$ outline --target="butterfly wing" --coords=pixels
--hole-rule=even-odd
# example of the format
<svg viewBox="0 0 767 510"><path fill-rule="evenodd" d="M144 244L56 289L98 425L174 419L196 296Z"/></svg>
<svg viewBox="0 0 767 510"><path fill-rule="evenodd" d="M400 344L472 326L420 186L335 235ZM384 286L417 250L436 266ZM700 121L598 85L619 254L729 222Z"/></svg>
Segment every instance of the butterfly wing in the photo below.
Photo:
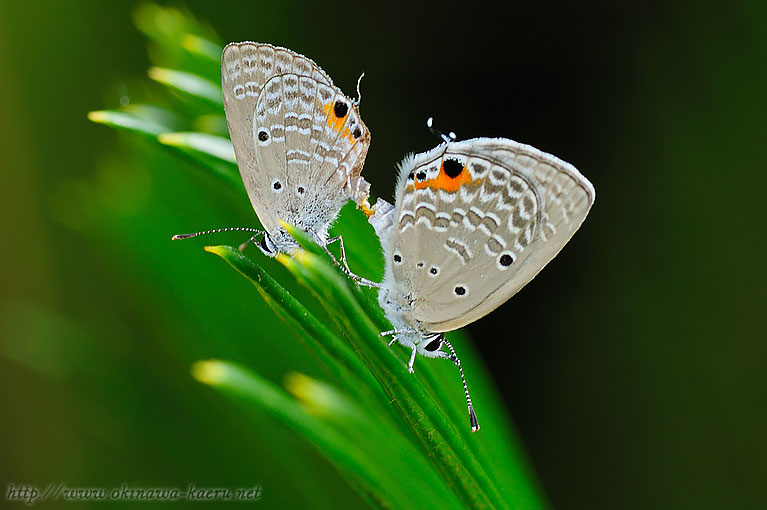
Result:
<svg viewBox="0 0 767 510"><path fill-rule="evenodd" d="M370 133L359 117L358 107L335 86L330 78L311 60L290 50L266 44L245 42L229 44L224 50L222 58L222 85L226 117L240 172L253 207L265 229L271 233L277 228L276 219L280 218L320 235L323 240L329 224L349 198L358 202L366 197L369 186L360 176L370 142Z"/></svg>
<svg viewBox="0 0 767 510"><path fill-rule="evenodd" d="M426 331L439 332L457 329L491 312L522 288L558 253L583 222L594 200L594 186L571 165L529 146L505 139L473 139L440 146L403 163L397 188L395 216L388 243L387 266L400 294L399 301L409 303L413 319Z"/></svg>

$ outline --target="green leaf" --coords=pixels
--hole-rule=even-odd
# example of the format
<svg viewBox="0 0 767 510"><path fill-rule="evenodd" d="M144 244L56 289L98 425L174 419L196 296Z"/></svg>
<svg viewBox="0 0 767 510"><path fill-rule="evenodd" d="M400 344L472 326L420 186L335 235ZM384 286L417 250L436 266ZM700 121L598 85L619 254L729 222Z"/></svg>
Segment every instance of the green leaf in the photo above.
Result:
<svg viewBox="0 0 767 510"><path fill-rule="evenodd" d="M94 122L129 131L146 136L156 137L160 134L169 130L169 126L160 122L160 121L143 116L134 110L125 109L123 110L103 110L87 112L88 119Z"/></svg>
<svg viewBox="0 0 767 510"><path fill-rule="evenodd" d="M223 107L223 99L220 85L193 73L182 71L158 67L151 67L148 72L150 78L175 90L192 97L197 98L211 105L218 107Z"/></svg>
<svg viewBox="0 0 767 510"><path fill-rule="evenodd" d="M340 434L303 410L297 403L281 390L255 374L237 365L216 360L197 362L192 368L192 373L198 381L214 387L242 401L269 411L272 417L294 430L322 452L359 493L370 503L381 508L404 508L409 503L399 491L387 491L380 481L386 478L386 471L361 452L354 443L348 441Z"/></svg>
<svg viewBox="0 0 767 510"><path fill-rule="evenodd" d="M222 46L203 37L192 34L187 34L182 37L181 42L182 47L191 53L207 59L219 65L223 50Z"/></svg>
<svg viewBox="0 0 767 510"><path fill-rule="evenodd" d="M233 148L229 139L213 135L203 133L185 132L178 132L176 133L165 133L159 134L158 139L160 143L178 148L211 156L225 162L235 164L235 158Z"/></svg>
<svg viewBox="0 0 767 510"><path fill-rule="evenodd" d="M280 254L277 259L300 278L304 279L325 306L327 311L343 324L348 337L389 398L393 400L400 414L420 440L424 454L432 458L434 467L447 477L466 505L475 508L495 507L506 508L498 490L465 444L461 435L436 403L430 397L416 378L409 377L403 364L393 356L378 334L380 330L367 316L341 277L320 257L308 252L298 252L293 259ZM298 234L292 228L291 235Z"/></svg>
<svg viewBox="0 0 767 510"><path fill-rule="evenodd" d="M263 298L274 308L279 309L283 316L288 317L301 327L309 337L306 342L319 353L337 375L343 375L338 380L347 382L349 386L355 389L370 389L377 390L373 378L350 347L345 343L307 308L267 273L239 251L227 246L209 246L204 249L210 253L217 255L250 281L257 289ZM349 381L349 375L354 377L354 381Z"/></svg>

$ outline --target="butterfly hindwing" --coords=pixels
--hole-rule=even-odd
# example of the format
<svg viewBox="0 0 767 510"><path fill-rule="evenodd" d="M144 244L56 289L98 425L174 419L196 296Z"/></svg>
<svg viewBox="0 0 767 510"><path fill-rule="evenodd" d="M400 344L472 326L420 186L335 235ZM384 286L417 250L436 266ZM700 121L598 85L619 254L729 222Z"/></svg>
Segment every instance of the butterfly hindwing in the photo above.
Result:
<svg viewBox="0 0 767 510"><path fill-rule="evenodd" d="M335 86L329 76L311 60L290 50L270 45L246 42L229 44L224 50L222 60L222 83L226 116L240 172L251 202L264 228L272 234L278 227L275 219L280 218L318 235L323 240L328 226L348 199L360 201L367 195L368 186L360 175L370 141L370 133L360 118L357 106Z"/></svg>
<svg viewBox="0 0 767 510"><path fill-rule="evenodd" d="M395 218L390 237L386 263L391 265L391 274L402 303L408 303L415 321L428 331L437 332L457 329L491 312L529 282L562 248L584 220L594 200L594 188L573 166L531 147L504 139L474 139L446 144L404 162L397 188Z"/></svg>

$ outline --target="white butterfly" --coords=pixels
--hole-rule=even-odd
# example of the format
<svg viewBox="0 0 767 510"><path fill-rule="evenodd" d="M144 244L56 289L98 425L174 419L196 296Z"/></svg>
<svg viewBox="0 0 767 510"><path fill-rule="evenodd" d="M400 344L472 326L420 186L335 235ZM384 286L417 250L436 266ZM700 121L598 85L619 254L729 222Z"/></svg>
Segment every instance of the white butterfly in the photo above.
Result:
<svg viewBox="0 0 767 510"><path fill-rule="evenodd" d="M226 117L240 173L252 205L265 231L248 228L227 228L175 236L179 239L215 232L245 230L255 233L248 242L254 242L268 257L280 252L292 254L299 246L276 220L280 219L305 231L322 247L341 238L327 239L329 226L349 199L359 203L367 197L369 185L360 175L371 139L370 132L360 118L357 103L345 96L324 71L311 60L293 51L268 44L244 42L227 44L222 57L222 86Z"/></svg>
<svg viewBox="0 0 767 510"><path fill-rule="evenodd" d="M394 329L384 333L412 350L408 368L412 372L416 353L428 357L451 359L459 368L465 391L472 429L476 432L479 428L459 359L443 333L463 327L496 309L529 282L563 247L583 222L594 201L595 193L593 185L571 165L532 147L506 139L479 138L458 142L445 138L446 142L427 152L406 157L400 166L393 206L379 199L370 220L380 238L385 260L385 275L379 291L379 301Z"/></svg>

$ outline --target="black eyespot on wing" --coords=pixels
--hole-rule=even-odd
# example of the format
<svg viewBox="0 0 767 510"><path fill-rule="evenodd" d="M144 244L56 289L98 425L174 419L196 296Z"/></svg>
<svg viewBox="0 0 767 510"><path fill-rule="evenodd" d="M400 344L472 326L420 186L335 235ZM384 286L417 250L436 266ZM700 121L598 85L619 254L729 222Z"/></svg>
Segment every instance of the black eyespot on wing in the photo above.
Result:
<svg viewBox="0 0 767 510"><path fill-rule="evenodd" d="M298 193L302 195L304 194L305 190L303 186L299 186L297 189Z"/></svg>
<svg viewBox="0 0 767 510"><path fill-rule="evenodd" d="M282 187L281 183L279 181L275 181L273 184L273 189L276 190L280 190Z"/></svg>
<svg viewBox="0 0 767 510"><path fill-rule="evenodd" d="M355 139L359 139L362 133L359 127L358 127L356 128L355 128L352 134Z"/></svg>
<svg viewBox="0 0 767 510"><path fill-rule="evenodd" d="M394 262L399 263L402 261L401 256L399 254L395 254L393 257Z"/></svg>
<svg viewBox="0 0 767 510"><path fill-rule="evenodd" d="M429 271L432 275L436 275L438 273L438 269L435 267L431 267Z"/></svg>
<svg viewBox="0 0 767 510"><path fill-rule="evenodd" d="M500 261L501 265L506 266L510 266L513 262L513 258L508 254L504 254L500 257Z"/></svg>
<svg viewBox="0 0 767 510"><path fill-rule="evenodd" d="M462 286L458 286L456 287L455 287L454 291L456 295L461 296L465 295L466 291L466 289Z"/></svg>
<svg viewBox="0 0 767 510"><path fill-rule="evenodd" d="M410 180L414 179L414 173L412 170L408 175L408 180Z"/></svg>
<svg viewBox="0 0 767 510"><path fill-rule="evenodd" d="M464 167L462 163L454 159L446 159L443 163L443 168L446 175L451 178L455 178L462 173Z"/></svg>
<svg viewBox="0 0 767 510"><path fill-rule="evenodd" d="M348 105L344 102L339 100L334 103L334 113L337 118L342 118L346 116L348 112Z"/></svg>
<svg viewBox="0 0 767 510"><path fill-rule="evenodd" d="M418 267L420 268L424 266L424 262L418 262L417 264L417 268Z"/></svg>
<svg viewBox="0 0 767 510"><path fill-rule="evenodd" d="M432 352L436 351L441 347L442 343L441 339L440 338L436 338L427 344L424 349L427 351Z"/></svg>
<svg viewBox="0 0 767 510"><path fill-rule="evenodd" d="M425 171L421 170L416 174L416 178L420 181L422 181L426 179L426 175L427 175Z"/></svg>
<svg viewBox="0 0 767 510"><path fill-rule="evenodd" d="M267 141L269 137L268 133L266 131L262 130L258 132L258 139L263 142Z"/></svg>

